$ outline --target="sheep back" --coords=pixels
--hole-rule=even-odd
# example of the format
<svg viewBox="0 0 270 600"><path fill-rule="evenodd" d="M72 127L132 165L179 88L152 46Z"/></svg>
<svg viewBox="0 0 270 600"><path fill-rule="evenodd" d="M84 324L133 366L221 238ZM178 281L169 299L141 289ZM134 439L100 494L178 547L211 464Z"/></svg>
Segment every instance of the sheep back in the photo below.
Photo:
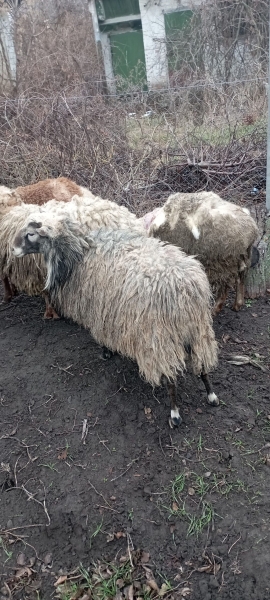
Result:
<svg viewBox="0 0 270 600"><path fill-rule="evenodd" d="M76 194L80 197L83 193L82 189L73 181L65 177L61 177L54 179L46 179L30 185L17 187L12 193L20 200L25 203L41 205L54 198L57 200L67 202Z"/></svg>
<svg viewBox="0 0 270 600"><path fill-rule="evenodd" d="M170 196L164 205L157 214L150 226L149 234L179 246L188 254L193 254L201 261L205 268L211 284L224 282L232 284L239 272L240 262L244 268L250 266L250 250L258 234L258 229L248 210L221 199L218 195L211 192L200 192L192 194L179 193Z"/></svg>
<svg viewBox="0 0 270 600"><path fill-rule="evenodd" d="M118 205L114 202L95 196L89 191L85 190L82 197L75 195L69 203L57 202L54 199L37 209L37 215L33 215L34 221L40 214L42 217L42 222L50 224L52 217L52 213L56 217L65 216L73 220L91 230L99 229L103 227L112 229L131 230L146 235L146 230L141 220L137 218L135 214L130 212L126 207Z"/></svg>

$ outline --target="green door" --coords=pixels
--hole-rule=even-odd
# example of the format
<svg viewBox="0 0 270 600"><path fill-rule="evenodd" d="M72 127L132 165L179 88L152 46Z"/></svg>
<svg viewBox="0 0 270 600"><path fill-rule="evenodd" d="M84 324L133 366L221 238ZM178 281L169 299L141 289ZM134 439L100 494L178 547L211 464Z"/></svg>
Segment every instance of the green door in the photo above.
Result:
<svg viewBox="0 0 270 600"><path fill-rule="evenodd" d="M168 64L170 73L180 69L184 60L189 62L191 57L188 56L189 40L189 26L193 14L191 10L181 10L181 11L169 13L164 15L165 26L167 46Z"/></svg>
<svg viewBox="0 0 270 600"><path fill-rule="evenodd" d="M139 0L96 0L96 4L98 16L105 17L106 19L115 18L123 16L134 15L140 14Z"/></svg>
<svg viewBox="0 0 270 600"><path fill-rule="evenodd" d="M146 86L146 73L144 47L142 30L136 30L123 33L119 32L110 34L112 61L114 73L118 81L118 89L125 90L130 86L134 87L134 85L141 88Z"/></svg>

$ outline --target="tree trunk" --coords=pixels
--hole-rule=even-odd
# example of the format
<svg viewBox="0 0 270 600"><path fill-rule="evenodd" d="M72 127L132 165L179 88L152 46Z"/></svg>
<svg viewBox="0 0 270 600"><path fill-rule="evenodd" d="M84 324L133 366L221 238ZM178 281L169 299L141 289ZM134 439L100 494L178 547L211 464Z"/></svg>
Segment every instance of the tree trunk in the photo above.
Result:
<svg viewBox="0 0 270 600"><path fill-rule="evenodd" d="M260 253L260 259L258 264L254 268L250 268L247 275L246 280L246 297L254 299L259 297L265 295L266 291L270 289L270 218L268 217L265 223L265 229L264 234L258 246Z"/></svg>

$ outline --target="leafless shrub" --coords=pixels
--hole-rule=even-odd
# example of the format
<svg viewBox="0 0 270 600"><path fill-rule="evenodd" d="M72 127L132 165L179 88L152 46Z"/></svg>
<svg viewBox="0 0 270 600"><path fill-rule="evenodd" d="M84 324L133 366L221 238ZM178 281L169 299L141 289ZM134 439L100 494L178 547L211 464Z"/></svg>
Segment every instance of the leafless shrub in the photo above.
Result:
<svg viewBox="0 0 270 600"><path fill-rule="evenodd" d="M135 86L132 77L118 96L109 96L103 87L104 76L93 36L92 26L86 0L38 0L21 4L14 13L15 37L18 59L17 97L0 99L0 137L1 183L12 187L59 175L66 175L97 193L123 203L140 214L163 202L171 192L182 191L214 190L228 200L255 202L264 200L266 158L266 66L268 17L266 0L206 0L194 13L181 33L171 34L168 42L171 88L160 92L148 92Z"/></svg>
<svg viewBox="0 0 270 600"><path fill-rule="evenodd" d="M266 76L268 60L269 8L267 0L207 0L198 7L194 6L189 19L187 14L185 27L180 31L171 29L168 39L169 64L171 68L171 85L177 85L206 81L210 82L214 80L226 83L236 79L246 80L251 78L257 80Z"/></svg>
<svg viewBox="0 0 270 600"><path fill-rule="evenodd" d="M76 93L76 91L87 93L97 93L102 89L103 73L102 63L99 58L95 42L91 15L86 0L45 0L36 0L35 2L23 1L15 17L15 40L17 59L17 91L20 95L24 91L41 92L43 95L65 90L66 93Z"/></svg>

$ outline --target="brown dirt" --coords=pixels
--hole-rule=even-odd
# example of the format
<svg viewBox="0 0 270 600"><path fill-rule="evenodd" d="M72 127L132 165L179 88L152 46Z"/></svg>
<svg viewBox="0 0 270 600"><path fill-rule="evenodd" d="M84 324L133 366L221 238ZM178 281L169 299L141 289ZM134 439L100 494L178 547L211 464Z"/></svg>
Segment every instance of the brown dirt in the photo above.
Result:
<svg viewBox="0 0 270 600"><path fill-rule="evenodd" d="M43 322L43 300L19 296L8 306L0 304L0 346L1 350L0 405L0 527L1 531L0 554L2 581L10 581L19 552L24 552L27 565L32 556L37 555L34 580L41 582L40 598L50 599L59 569L72 569L81 563L86 566L99 558L111 559L126 553L127 537L112 535L122 531L135 546L150 553L153 571L169 578L174 585L191 587L190 600L203 599L265 600L270 598L270 443L269 373L251 365L237 366L228 363L225 358L231 353L264 356L263 365L269 368L270 304L264 299L250 303L237 315L227 307L216 320L215 328L220 347L220 365L212 377L215 390L223 402L217 409L207 406L202 383L189 374L181 382L183 423L179 430L171 431L168 425L169 410L164 389L154 390L141 380L135 363L117 356L106 362L100 359L100 350L87 332L67 320ZM180 507L184 504L187 512L198 518L205 502L211 504L215 516L201 534L188 536L188 518L168 509ZM171 494L172 483L179 474L185 474L185 486L174 506ZM84 418L89 425L85 445L81 438ZM37 594L19 591L15 598L37 598ZM200 493L200 481L209 486L206 491Z"/></svg>

